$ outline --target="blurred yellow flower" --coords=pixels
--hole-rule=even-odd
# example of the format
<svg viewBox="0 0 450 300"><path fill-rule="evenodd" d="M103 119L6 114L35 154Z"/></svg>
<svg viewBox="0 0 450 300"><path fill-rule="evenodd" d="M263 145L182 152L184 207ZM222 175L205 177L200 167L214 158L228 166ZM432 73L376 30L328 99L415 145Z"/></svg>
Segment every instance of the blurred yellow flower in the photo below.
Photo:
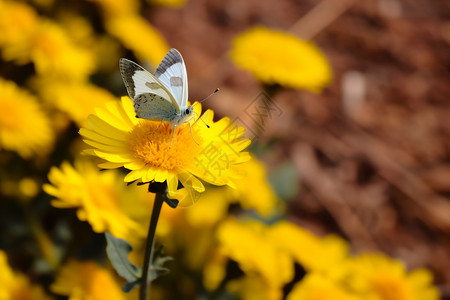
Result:
<svg viewBox="0 0 450 300"><path fill-rule="evenodd" d="M4 48L2 52L12 53L16 52L18 48L27 43L28 40L33 32L38 20L37 15L33 8L24 3L15 1L0 1L0 48Z"/></svg>
<svg viewBox="0 0 450 300"><path fill-rule="evenodd" d="M338 284L337 283L322 275L317 273L312 273L306 275L301 281L296 284L291 292L287 295L287 300L327 300L331 299L336 300L363 300L364 298L357 297L356 295L351 294Z"/></svg>
<svg viewBox="0 0 450 300"><path fill-rule="evenodd" d="M170 7L175 8L179 8L185 5L187 1L188 0L147 0L148 3L153 5Z"/></svg>
<svg viewBox="0 0 450 300"><path fill-rule="evenodd" d="M333 269L347 258L348 254L348 244L341 238L334 235L330 235L320 238L314 235L308 231L292 223L285 221L281 221L271 226L269 233L273 242L286 251L292 256L294 260L304 267L308 271L326 272Z"/></svg>
<svg viewBox="0 0 450 300"><path fill-rule="evenodd" d="M425 269L418 269L411 272L407 271L404 265L401 261L394 260L382 254L374 254L366 253L350 259L340 270L342 283L349 287L351 291L362 296L363 299L376 300L436 300L440 298L438 289L432 285L433 278L431 272Z"/></svg>
<svg viewBox="0 0 450 300"><path fill-rule="evenodd" d="M249 161L236 166L236 170L241 176L240 180L236 180L236 188L222 187L212 187L206 190L196 205L185 211L186 218L191 226L211 226L215 224L226 217L228 213L228 208L230 204L239 204L244 210L254 210L264 217L268 217L282 210L282 204L270 186L266 178L266 171L264 165L253 156Z"/></svg>
<svg viewBox="0 0 450 300"><path fill-rule="evenodd" d="M136 14L139 10L140 6L140 2L136 0L119 1L115 0L89 0L96 3L100 6L102 11L104 15L107 19L119 18L123 16L127 16Z"/></svg>
<svg viewBox="0 0 450 300"><path fill-rule="evenodd" d="M269 284L259 276L247 276L240 279L231 281L227 286L227 290L234 293L240 295L239 299L246 300L279 300L283 299L283 291L280 287Z"/></svg>
<svg viewBox="0 0 450 300"><path fill-rule="evenodd" d="M264 281L264 285L268 286L272 290L281 290L284 285L292 280L294 275L294 262L288 253L272 240L269 234L270 227L260 222L248 220L244 222L240 222L234 219L230 219L220 224L217 234L217 238L219 242L219 249L221 253L237 262L244 273L250 276L258 276Z"/></svg>
<svg viewBox="0 0 450 300"><path fill-rule="evenodd" d="M64 11L58 14L58 23L65 32L67 36L70 36L71 41L77 45L86 48L92 47L96 42L96 37L92 25L89 20L77 14L72 11Z"/></svg>
<svg viewBox="0 0 450 300"><path fill-rule="evenodd" d="M21 194L27 198L31 199L35 197L40 191L40 186L35 179L29 177L25 177L20 180L18 184L18 188Z"/></svg>
<svg viewBox="0 0 450 300"><path fill-rule="evenodd" d="M93 26L89 21L89 20L74 13L65 11L58 18L62 27L65 29L66 33L70 36L72 41L82 48L87 49L95 56L95 64L98 70L105 71L110 74L116 71L119 59L123 54L123 50L117 39L105 33L100 34L95 32ZM133 1L116 1L114 3L130 3Z"/></svg>
<svg viewBox="0 0 450 300"><path fill-rule="evenodd" d="M43 186L45 192L57 198L50 203L55 207L62 208L77 208L77 215L80 220L89 222L95 232L108 232L117 237L129 240L145 236L147 223L151 212L152 195L148 193L146 187L141 186L126 186L120 173L114 170L100 172L94 163L87 160L77 160L74 167L67 162L63 162L60 168L52 167L48 175L50 183Z"/></svg>
<svg viewBox="0 0 450 300"><path fill-rule="evenodd" d="M133 51L136 56L139 60L148 62L155 68L159 63L168 51L169 47L162 35L143 18L137 15L128 15L120 17L107 19L105 26L108 32L115 37L127 48Z"/></svg>
<svg viewBox="0 0 450 300"><path fill-rule="evenodd" d="M93 55L89 50L79 47L71 41L68 34L57 24L49 20L42 20L37 27L29 46L30 58L35 65L36 72L41 75L51 77L74 80L82 80L87 78L95 69L95 63Z"/></svg>
<svg viewBox="0 0 450 300"><path fill-rule="evenodd" d="M86 122L89 115L90 114L94 113L96 107L104 106L108 102L117 100L110 92L102 88L89 83L72 83L63 81L43 80L36 80L34 84L41 98L49 104L68 114L71 119L76 122L79 127L82 127Z"/></svg>
<svg viewBox="0 0 450 300"><path fill-rule="evenodd" d="M125 300L126 298L119 284L114 278L111 272L92 261L79 262L75 261L71 261L64 265L56 277L56 281L50 286L53 293L68 296L70 300Z"/></svg>
<svg viewBox="0 0 450 300"><path fill-rule="evenodd" d="M264 165L254 157L246 163L237 166L238 171L243 179L236 182L236 189L228 191L232 191L232 203L239 203L243 209L253 209L263 216L268 217L275 212L274 209L282 210L282 203L275 194L267 179L267 173Z"/></svg>
<svg viewBox="0 0 450 300"><path fill-rule="evenodd" d="M286 87L298 89L305 89L315 92L321 91L323 87L329 84L332 78L332 74L330 66L324 54L312 43L307 41L303 41L294 36L284 32L272 30L264 27L255 27L235 38L231 52L231 58L238 66L253 73L256 78L262 82L268 84L279 84Z"/></svg>
<svg viewBox="0 0 450 300"><path fill-rule="evenodd" d="M194 104L195 117L190 120L190 124L185 123L176 128L175 136L171 145L173 130L168 122L159 122L136 118L132 102L128 97L122 97L122 102L111 102L107 103L106 109L98 109L96 114L88 116L89 127L80 129L80 134L84 137L84 141L94 148L84 152L96 156L108 161L98 166L105 168L117 168L123 166L132 171L124 178L127 183L138 179L144 182L162 182L167 181L169 196L181 200L188 200L185 204L189 205L194 200L191 192L198 193L205 191L204 185L198 178L215 185L225 185L234 186L234 180L238 175L235 169L235 165L246 161L250 158L247 152L240 152L250 144L249 139L240 139L244 132L244 128L235 126L228 117L213 123L213 112L209 110L204 113L200 122L201 105ZM183 189L178 190L178 181L183 185ZM210 129L205 125L209 123Z"/></svg>
<svg viewBox="0 0 450 300"><path fill-rule="evenodd" d="M50 9L53 4L54 6L54 2L57 0L29 0L29 2L31 2L35 5L44 9Z"/></svg>
<svg viewBox="0 0 450 300"><path fill-rule="evenodd" d="M54 139L54 134L51 129L49 120L34 97L26 91L21 89L13 82L4 80L0 78L0 148L16 151L24 158L28 158L36 154L45 154L51 149Z"/></svg>
<svg viewBox="0 0 450 300"><path fill-rule="evenodd" d="M3 57L7 60L14 60L21 65L30 62L34 63L37 74L53 78L75 80L86 79L95 69L95 64L94 57L90 51L76 45L62 27L50 20L42 18L33 25L33 31L27 35L27 39L7 48L3 52Z"/></svg>
<svg viewBox="0 0 450 300"><path fill-rule="evenodd" d="M31 284L27 277L22 274L18 272L13 271L8 264L7 257L5 253L0 250L0 300L48 300L53 299L45 294L44 290L39 286Z"/></svg>

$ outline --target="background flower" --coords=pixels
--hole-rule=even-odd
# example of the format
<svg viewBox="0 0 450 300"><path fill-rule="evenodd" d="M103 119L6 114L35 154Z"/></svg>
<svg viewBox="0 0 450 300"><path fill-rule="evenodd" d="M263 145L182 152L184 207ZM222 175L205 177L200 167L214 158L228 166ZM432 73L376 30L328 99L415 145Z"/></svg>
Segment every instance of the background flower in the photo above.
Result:
<svg viewBox="0 0 450 300"><path fill-rule="evenodd" d="M67 162L63 162L60 168L53 167L50 171L48 176L51 184L44 185L44 190L49 194L57 198L52 201L52 205L59 208L77 208L77 215L80 220L89 222L95 232L108 232L117 237L130 240L136 239L136 236L145 236L150 211L151 203L154 197L146 193L146 187L131 186L127 187L123 181L123 177L116 171L105 171L100 173L94 163L87 160L77 160L74 167Z"/></svg>
<svg viewBox="0 0 450 300"><path fill-rule="evenodd" d="M367 253L353 258L348 261L347 266L339 270L343 272L341 279L351 290L366 299L431 299L439 299L440 297L437 288L431 285L432 280L432 274L428 271L424 269L419 269L408 272L402 262L394 260L382 254L373 254Z"/></svg>
<svg viewBox="0 0 450 300"><path fill-rule="evenodd" d="M93 261L78 262L76 261L70 261L60 270L56 280L51 287L52 291L58 294L69 296L69 299L86 300L100 300L104 299L119 300L124 300L126 298L118 283L110 272Z"/></svg>
<svg viewBox="0 0 450 300"><path fill-rule="evenodd" d="M316 93L331 82L331 69L326 58L315 45L307 41L303 41L292 35L262 27L256 27L235 38L230 56L238 66L251 72L259 80L267 84L279 84L287 87L301 89L307 89Z"/></svg>
<svg viewBox="0 0 450 300"><path fill-rule="evenodd" d="M25 275L18 272L13 271L8 264L6 253L0 250L0 299L4 299L7 300L11 299L23 300L27 299L32 300L48 300L53 299L45 293L42 287L35 285L31 284L29 280Z"/></svg>
<svg viewBox="0 0 450 300"><path fill-rule="evenodd" d="M54 134L50 126L49 120L36 98L26 91L22 90L13 82L4 80L0 78L0 88L2 92L0 96L0 147L4 149L16 151L22 156L26 158L39 153L42 154L50 150L54 140Z"/></svg>

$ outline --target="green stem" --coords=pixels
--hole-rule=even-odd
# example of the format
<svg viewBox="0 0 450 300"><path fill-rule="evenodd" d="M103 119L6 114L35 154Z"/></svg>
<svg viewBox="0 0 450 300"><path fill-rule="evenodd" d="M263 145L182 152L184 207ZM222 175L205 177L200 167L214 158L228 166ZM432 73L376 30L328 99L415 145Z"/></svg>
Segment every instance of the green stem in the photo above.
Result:
<svg viewBox="0 0 450 300"><path fill-rule="evenodd" d="M153 254L155 239L155 233L160 213L165 197L165 195L161 193L156 193L155 199L152 212L146 244L144 260L142 277L142 281L140 289L140 300L147 300L148 295L149 283L148 276L151 265L153 258Z"/></svg>

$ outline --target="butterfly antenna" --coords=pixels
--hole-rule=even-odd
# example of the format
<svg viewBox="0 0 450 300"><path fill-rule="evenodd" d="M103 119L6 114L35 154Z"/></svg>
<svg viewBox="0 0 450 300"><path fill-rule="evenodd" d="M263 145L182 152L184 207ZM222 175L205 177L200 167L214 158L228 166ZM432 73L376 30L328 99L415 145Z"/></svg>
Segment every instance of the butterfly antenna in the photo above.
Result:
<svg viewBox="0 0 450 300"><path fill-rule="evenodd" d="M194 103L195 104L191 106L193 107L198 104L203 102L208 99L213 95L219 91L221 90L218 88L216 88L215 91L208 96L202 100L198 102ZM211 128L210 127L195 111L193 111L198 117L207 127L207 128Z"/></svg>
<svg viewBox="0 0 450 300"><path fill-rule="evenodd" d="M193 110L194 114L195 114L199 117L197 118L202 121L207 127L207 128L211 128L210 127L200 116L201 115L199 115L194 111Z"/></svg>
<svg viewBox="0 0 450 300"><path fill-rule="evenodd" d="M202 100L194 104L195 105L203 102L210 98L212 96L219 91L221 90L218 88L216 88L215 91L208 96Z"/></svg>

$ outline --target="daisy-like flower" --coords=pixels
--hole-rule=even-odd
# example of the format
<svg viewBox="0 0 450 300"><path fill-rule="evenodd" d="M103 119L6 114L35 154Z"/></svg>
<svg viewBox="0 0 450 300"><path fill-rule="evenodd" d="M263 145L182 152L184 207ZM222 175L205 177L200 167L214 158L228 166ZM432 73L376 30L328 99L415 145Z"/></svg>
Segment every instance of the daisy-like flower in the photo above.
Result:
<svg viewBox="0 0 450 300"><path fill-rule="evenodd" d="M79 80L87 78L95 69L94 57L90 51L75 44L63 28L53 21L41 18L34 27L32 32L24 42L9 48L3 50L3 57L7 60L14 60L21 65L29 62L33 62L37 73L43 76L67 80Z"/></svg>
<svg viewBox="0 0 450 300"><path fill-rule="evenodd" d="M95 70L95 64L93 55L89 50L79 47L73 43L63 28L49 20L42 20L39 25L34 36L30 42L30 58L34 63L38 74L66 79L79 80L86 78Z"/></svg>
<svg viewBox="0 0 450 300"><path fill-rule="evenodd" d="M175 8L179 8L183 6L184 6L187 1L188 0L147 0L147 2L153 5L170 7Z"/></svg>
<svg viewBox="0 0 450 300"><path fill-rule="evenodd" d="M102 88L89 83L74 83L41 79L43 80L37 80L33 83L41 98L49 104L64 112L81 127L86 122L88 115L94 113L94 107L104 106L107 102L114 101L115 97L106 90ZM73 104L77 102L77 106Z"/></svg>
<svg viewBox="0 0 450 300"><path fill-rule="evenodd" d="M287 300L324 300L328 299L343 300L358 300L363 299L355 295L350 293L342 286L338 283L318 273L312 273L308 274L299 282L295 285L292 291L288 294Z"/></svg>
<svg viewBox="0 0 450 300"><path fill-rule="evenodd" d="M438 289L432 285L433 278L431 272L425 269L417 269L410 272L407 271L404 264L400 261L394 260L382 254L376 254L366 253L348 260L346 264L339 268L341 273L341 281L353 292L361 295L363 299L392 300L417 300L422 299L435 300L440 299Z"/></svg>
<svg viewBox="0 0 450 300"><path fill-rule="evenodd" d="M230 219L221 223L217 233L217 237L219 241L219 248L221 253L237 262L245 274L249 276L256 276L263 280L266 285L270 285L274 289L281 291L282 287L293 279L294 275L294 261L287 251L286 251L271 239L270 234L270 227L258 221L248 220L241 222L234 219Z"/></svg>
<svg viewBox="0 0 450 300"><path fill-rule="evenodd" d="M21 89L13 82L4 80L0 78L0 148L16 151L24 158L28 158L37 153L41 154L46 153L50 150L54 140L54 134L50 126L50 121L43 111L35 98L26 91Z"/></svg>
<svg viewBox="0 0 450 300"><path fill-rule="evenodd" d="M222 187L214 187L208 188L202 196L202 200L193 207L183 212L190 226L198 227L207 226L212 226L225 218L228 213L229 204L239 204L244 210L254 210L264 217L269 217L278 211L283 209L283 204L277 197L271 187L266 178L266 171L264 165L254 157L248 161L242 164L237 165L236 169L241 176L240 180L236 182L236 188Z"/></svg>
<svg viewBox="0 0 450 300"><path fill-rule="evenodd" d="M245 300L257 300L261 299L270 300L278 300L283 299L283 290L279 286L275 286L267 282L258 276L245 276L245 277L232 281L227 284L227 289L228 291L238 295L238 299Z"/></svg>
<svg viewBox="0 0 450 300"><path fill-rule="evenodd" d="M81 262L71 261L62 268L56 277L56 281L51 285L51 289L54 293L62 295L69 296L69 299L80 300L101 300L105 299L112 300L125 300L126 298L120 287L119 283L114 278L111 272L92 261Z"/></svg>
<svg viewBox="0 0 450 300"><path fill-rule="evenodd" d="M286 87L298 89L306 89L314 92L318 92L325 86L330 83L332 76L331 68L326 58L318 48L311 42L303 41L292 35L279 31L272 30L262 27L256 27L235 38L231 54L232 60L240 67L251 72L260 81L267 84L279 84Z"/></svg>
<svg viewBox="0 0 450 300"><path fill-rule="evenodd" d="M305 229L300 227L293 223L285 221L281 221L270 227L269 235L274 242L290 254L293 258L298 263L309 272L315 271L325 273L341 264L348 256L348 245L341 237L334 235L328 235L322 238L314 235Z"/></svg>
<svg viewBox="0 0 450 300"><path fill-rule="evenodd" d="M32 7L24 3L15 1L0 1L0 47L3 48L3 52L12 53L16 52L16 48L26 43L30 36L33 32L38 20L38 16Z"/></svg>
<svg viewBox="0 0 450 300"><path fill-rule="evenodd" d="M44 292L42 287L36 285L32 285L27 277L21 273L13 271L8 264L7 257L5 253L0 250L0 299L5 300L48 300L53 299Z"/></svg>
<svg viewBox="0 0 450 300"><path fill-rule="evenodd" d="M96 3L100 6L100 7L105 17L110 18L116 18L127 15L132 15L136 14L139 10L140 5L139 1L135 0L124 1L108 0L89 0Z"/></svg>
<svg viewBox="0 0 450 300"><path fill-rule="evenodd" d="M152 199L147 195L145 187L135 186L126 186L120 173L115 170L100 172L93 162L86 160L77 160L74 167L67 162L63 162L60 168L52 167L48 175L50 183L43 186L46 193L55 197L51 204L58 208L77 208L77 215L80 220L89 222L95 232L101 233L108 232L117 237L129 240L136 236L141 237L145 236Z"/></svg>
<svg viewBox="0 0 450 300"><path fill-rule="evenodd" d="M169 47L163 36L147 21L138 15L127 15L108 19L105 25L108 32L115 37L127 48L133 51L135 55L143 61L148 61L152 66L157 66L169 49Z"/></svg>
<svg viewBox="0 0 450 300"><path fill-rule="evenodd" d="M195 200L192 195L197 195L205 190L204 186L199 178L211 184L235 186L233 180L239 176L234 165L247 161L250 157L247 152L240 152L250 144L250 140L241 138L244 132L244 128L235 126L228 118L223 118L217 122L213 122L213 112L208 110L199 118L201 114L201 106L198 102L193 105L195 118L177 127L172 145L173 130L168 122L159 122L136 118L132 102L129 97L122 97L122 102L108 102L105 109L98 109L95 115L90 115L88 119L89 127L80 129L80 133L86 143L94 148L84 152L96 156L108 161L99 165L103 168L113 168L124 167L131 170L125 178L126 183L137 180L144 182L167 182L169 197L181 200ZM178 189L179 182L183 185L183 189ZM186 206L191 203L185 201Z"/></svg>

